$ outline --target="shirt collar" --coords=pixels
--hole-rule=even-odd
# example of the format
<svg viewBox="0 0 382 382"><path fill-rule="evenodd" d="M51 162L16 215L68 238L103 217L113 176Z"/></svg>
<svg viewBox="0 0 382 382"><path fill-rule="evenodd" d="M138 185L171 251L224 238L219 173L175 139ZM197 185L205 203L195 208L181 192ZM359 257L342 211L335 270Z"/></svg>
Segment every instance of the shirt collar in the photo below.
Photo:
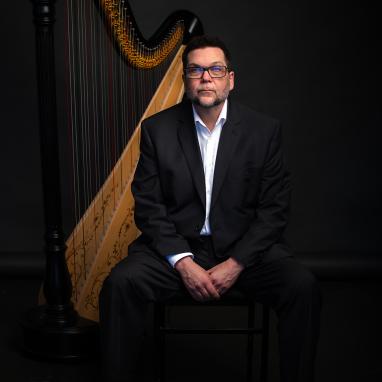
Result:
<svg viewBox="0 0 382 382"><path fill-rule="evenodd" d="M227 112L228 100L226 99L224 103L223 107L216 122L215 127L216 127L220 122L222 127L223 126L227 118ZM195 126L198 126L198 124L202 125L202 126L207 128L205 124L200 117L195 108L193 104L192 105L193 115Z"/></svg>

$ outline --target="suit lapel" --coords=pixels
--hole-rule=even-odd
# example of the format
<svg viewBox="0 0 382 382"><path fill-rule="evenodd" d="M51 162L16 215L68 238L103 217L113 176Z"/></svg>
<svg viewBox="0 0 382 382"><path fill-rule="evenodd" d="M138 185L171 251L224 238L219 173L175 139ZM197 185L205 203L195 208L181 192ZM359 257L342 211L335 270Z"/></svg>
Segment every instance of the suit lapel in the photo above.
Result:
<svg viewBox="0 0 382 382"><path fill-rule="evenodd" d="M195 187L204 207L206 206L206 199L205 180L203 166L198 139L193 117L191 103L184 101L184 108L180 114L178 132L179 141L184 152L193 180ZM223 127L220 138L216 160L214 174L211 208L211 210L219 195L225 177L239 138L240 132L239 126L240 118L234 103L230 99L228 110L227 120Z"/></svg>
<svg viewBox="0 0 382 382"><path fill-rule="evenodd" d="M222 129L216 158L212 193L211 204L211 209L212 209L218 197L225 177L239 138L240 131L239 126L240 119L234 103L230 99L228 106L227 120Z"/></svg>
<svg viewBox="0 0 382 382"><path fill-rule="evenodd" d="M185 102L185 107L184 114L180 114L186 117L179 117L178 137L188 163L188 166L192 176L195 187L205 209L206 204L205 195L206 194L205 187L205 182L203 166L199 144L193 118L191 103Z"/></svg>

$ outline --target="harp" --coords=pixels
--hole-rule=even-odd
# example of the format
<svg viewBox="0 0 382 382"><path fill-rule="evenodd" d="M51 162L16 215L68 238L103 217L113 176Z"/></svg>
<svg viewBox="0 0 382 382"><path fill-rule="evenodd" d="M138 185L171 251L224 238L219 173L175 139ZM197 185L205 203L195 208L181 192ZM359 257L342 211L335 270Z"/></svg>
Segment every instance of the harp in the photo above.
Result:
<svg viewBox="0 0 382 382"><path fill-rule="evenodd" d="M73 334L70 327L78 323L77 313L89 322L98 320L98 295L104 279L112 267L126 255L128 244L139 235L133 219L134 204L130 189L132 179L139 156L140 122L145 118L180 101L183 95L181 54L188 39L203 32L199 18L185 10L175 12L166 19L150 39L145 39L138 27L127 0L64 0L63 18L66 30L64 47L65 75L64 98L58 91L59 105L66 105L57 109L53 33L55 14L54 0L33 0L34 21L36 26L37 68L39 95L40 133L45 215L46 269L43 290L45 306L29 311L22 321L24 332L24 346L27 351L57 358L68 358L72 349L58 349L57 342L66 343L67 339L61 339L63 332L60 328L69 327L65 334L68 338ZM70 190L73 207L66 205L64 211L72 211L72 232L67 239L62 232L61 193ZM67 135L70 144L68 149L59 148L66 164L65 175L69 174L71 181L65 181L62 189L60 184L58 135ZM56 125L61 129L67 127L64 134L57 134ZM52 356L50 346L57 354ZM88 337L81 337L85 343Z"/></svg>
<svg viewBox="0 0 382 382"><path fill-rule="evenodd" d="M67 81L68 117L69 133L73 147L71 154L76 225L67 241L66 259L73 287L73 302L80 315L97 321L98 309L98 295L104 279L112 267L127 254L127 245L139 235L134 223L133 216L134 206L130 185L139 154L140 121L145 118L180 101L183 95L181 54L184 42L193 34L202 32L198 18L186 11L178 11L169 16L150 39L146 40L141 33L126 0L101 0L89 1L67 0L66 23L68 37L66 51L70 77ZM85 46L90 57L81 57ZM94 59L94 51L105 56ZM104 34L100 37L94 36L97 31ZM82 161L83 169L77 166Z"/></svg>

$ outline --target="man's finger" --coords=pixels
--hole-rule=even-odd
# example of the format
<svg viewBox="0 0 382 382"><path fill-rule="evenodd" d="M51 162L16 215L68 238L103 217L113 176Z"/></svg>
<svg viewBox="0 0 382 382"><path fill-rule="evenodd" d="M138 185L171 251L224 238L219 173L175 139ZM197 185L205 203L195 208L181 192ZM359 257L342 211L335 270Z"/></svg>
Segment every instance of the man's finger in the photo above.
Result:
<svg viewBox="0 0 382 382"><path fill-rule="evenodd" d="M220 297L220 296L217 290L213 284L211 282L209 285L208 283L206 287L209 297L213 299L219 299Z"/></svg>
<svg viewBox="0 0 382 382"><path fill-rule="evenodd" d="M208 299L210 298L210 294L208 290L207 286L206 286L202 284L197 287L197 291L201 296L203 299L204 300Z"/></svg>
<svg viewBox="0 0 382 382"><path fill-rule="evenodd" d="M192 298L197 301L199 301L199 302L204 300L203 295L197 290L189 290L190 293Z"/></svg>

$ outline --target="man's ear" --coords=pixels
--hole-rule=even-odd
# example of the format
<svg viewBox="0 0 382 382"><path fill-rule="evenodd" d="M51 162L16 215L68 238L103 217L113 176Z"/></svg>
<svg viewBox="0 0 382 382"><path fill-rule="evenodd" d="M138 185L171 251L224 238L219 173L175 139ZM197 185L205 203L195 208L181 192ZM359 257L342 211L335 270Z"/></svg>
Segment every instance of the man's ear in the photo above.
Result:
<svg viewBox="0 0 382 382"><path fill-rule="evenodd" d="M230 89L231 90L235 89L234 88L235 73L232 71L229 72Z"/></svg>

